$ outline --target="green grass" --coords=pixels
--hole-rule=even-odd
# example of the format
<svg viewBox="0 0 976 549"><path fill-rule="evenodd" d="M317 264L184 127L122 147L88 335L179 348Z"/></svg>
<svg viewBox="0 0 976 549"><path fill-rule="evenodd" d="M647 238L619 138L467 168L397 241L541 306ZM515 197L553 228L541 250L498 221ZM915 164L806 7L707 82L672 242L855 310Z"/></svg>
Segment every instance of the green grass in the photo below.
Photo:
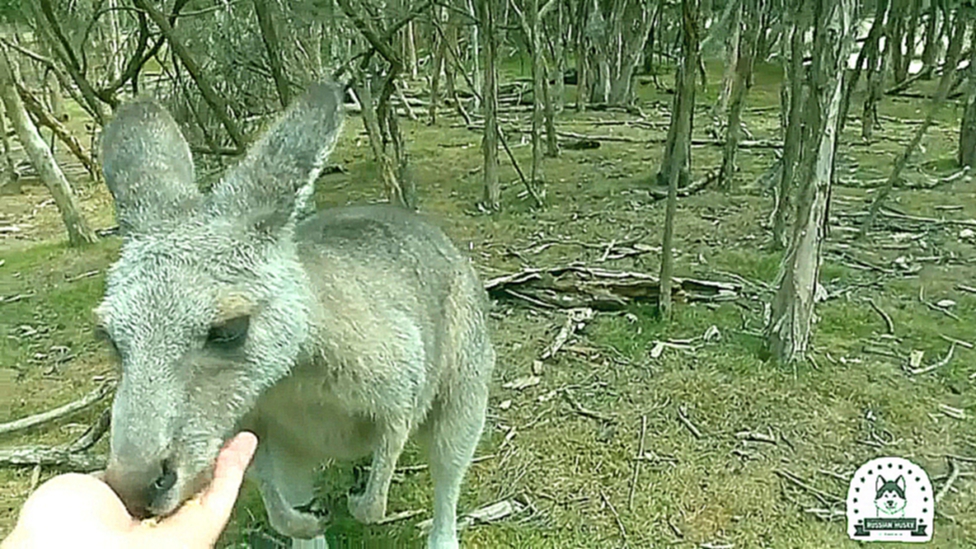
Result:
<svg viewBox="0 0 976 549"><path fill-rule="evenodd" d="M958 239L958 227L881 224L867 244L852 243L844 231L832 231L820 281L835 297L818 305L810 362L786 368L761 361L763 304L771 299L782 256L768 247L769 198L752 184L774 159L769 150L743 149L736 189L725 194L712 190L679 201L676 229L676 275L723 280L732 272L752 283L740 300L714 304L677 302L672 323L662 323L652 305L635 305L620 314L600 313L545 365L541 384L519 391L501 388L504 382L526 375L565 320L563 314L532 310L518 303L498 301L492 327L499 357L486 428L477 455L492 457L472 466L461 497L461 513L511 497L531 506L525 514L463 532L465 547L619 547L623 528L631 547L734 543L736 547L853 547L842 521L822 522L803 510L826 505L776 474L788 470L816 488L843 497L847 485L824 471L848 475L869 458L902 455L922 464L940 488L949 469L943 454L976 455L973 351L958 345L951 362L922 377L907 375L904 361L864 351L879 346L905 358L913 350L924 350L923 365L942 359L950 345L941 335L976 342L976 296L954 289L976 279L975 242ZM477 215L472 205L481 196L480 136L443 117L437 126L402 122L423 211L435 216L486 276L521 268L523 260L507 252L564 237L599 245L637 235L648 245L660 244L664 203L649 201L641 180L660 163L661 144L604 142L599 150L566 152L544 162L550 206L541 212L530 209L514 170L502 155L503 214ZM44 239L4 244L0 296L31 294L21 301L1 305L0 368L15 372L9 407L0 407L0 421L47 409L82 395L114 368L105 351L91 339L89 312L100 300L106 270L118 253L119 239L110 238L81 251ZM866 183L886 176L893 159L915 126L886 120L874 143L862 145L853 121L841 147L842 185L834 190L831 212L843 224L874 195ZM323 471L320 490L336 521L328 534L334 547L423 547L414 525L430 515L384 526L364 527L348 518L344 495L358 480L354 464L336 464ZM383 191L358 119L350 119L332 160L349 170L320 180L316 200L321 207L377 200ZM912 215L976 219L975 183L962 179L930 190L897 190L890 203ZM942 502L933 547L963 547L976 537L976 497L971 474L960 477ZM953 172L958 110L945 107L904 179L918 184ZM255 488L247 485L221 544L238 547L250 535L271 535ZM430 477L422 471L400 474L390 493L389 513L431 508ZM661 136L666 131L591 125L594 120L627 120L627 114L566 111L558 117L561 128L591 135ZM0 537L9 527L30 486L30 470L0 468ZM53 444L72 439L97 414L96 410L2 441L4 445ZM558 245L523 258L531 266L553 266L576 260L598 265L603 249ZM760 64L746 107L778 105L779 67ZM649 84L640 84L640 102L651 121L666 122L670 96ZM853 256L891 271L901 256L923 269L910 277L865 270L829 251L841 245ZM747 110L744 119L757 139L777 139L777 110ZM924 101L885 98L881 111L888 118L919 120ZM602 267L657 273L660 255L654 254L602 263ZM651 357L657 341L698 338L714 325L722 337ZM694 147L694 175L699 178L721 160L718 147ZM660 458L643 462L629 502L642 417L647 423L645 450ZM721 79L721 63L709 63L709 82L698 101L713 102ZM919 302L919 288L929 302L952 298L958 321ZM110 219L104 188L96 187L82 200ZM774 434L778 444L745 442L736 435L745 430ZM509 132L514 155L527 168L531 151ZM564 391L583 407L613 418L603 422L575 412ZM893 319L894 337L865 298L870 298ZM409 444L401 464L424 463L423 454ZM940 412L940 404L962 409L969 419L954 420ZM697 439L677 417L683 413L703 434ZM695 116L702 137L711 121L705 112ZM934 254L951 258L941 264L918 260ZM58 346L68 348L72 359L58 363ZM896 240L895 232L915 234L911 240ZM973 463L957 462L963 472L972 473ZM521 70L510 60L506 75ZM961 212L936 208L962 204ZM44 469L42 481L58 471Z"/></svg>

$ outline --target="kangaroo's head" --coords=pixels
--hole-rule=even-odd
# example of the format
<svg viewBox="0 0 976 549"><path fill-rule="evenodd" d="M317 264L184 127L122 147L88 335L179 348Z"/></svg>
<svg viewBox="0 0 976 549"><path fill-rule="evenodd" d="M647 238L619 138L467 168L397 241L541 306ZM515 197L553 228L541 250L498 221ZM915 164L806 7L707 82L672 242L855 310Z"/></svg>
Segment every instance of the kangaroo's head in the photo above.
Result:
<svg viewBox="0 0 976 549"><path fill-rule="evenodd" d="M293 241L295 215L310 197L313 183L336 142L342 123L339 89L330 84L316 84L287 110L237 165L229 170L208 196L197 190L190 150L172 117L153 100L137 100L122 106L104 131L102 139L104 177L116 204L116 216L124 239L120 258L109 272L104 300L96 309L96 332L108 341L120 360L122 373L112 409L111 452L105 478L135 516L167 515L208 482L217 452L264 390L289 373L308 329L309 294Z"/></svg>

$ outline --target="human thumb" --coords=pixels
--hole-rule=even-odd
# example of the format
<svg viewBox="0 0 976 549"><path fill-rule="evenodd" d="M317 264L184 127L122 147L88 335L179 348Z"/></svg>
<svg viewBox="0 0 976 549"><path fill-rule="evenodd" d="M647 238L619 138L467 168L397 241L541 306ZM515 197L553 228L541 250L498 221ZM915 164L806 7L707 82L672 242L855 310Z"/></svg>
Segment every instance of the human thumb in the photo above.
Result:
<svg viewBox="0 0 976 549"><path fill-rule="evenodd" d="M226 526L234 507L247 468L255 452L258 442L256 435L245 431L238 434L225 444L218 456L214 471L213 479L210 484L199 497L187 502L173 515L169 517L153 528L151 533L155 539L165 539L169 537L185 541L189 547L212 547Z"/></svg>

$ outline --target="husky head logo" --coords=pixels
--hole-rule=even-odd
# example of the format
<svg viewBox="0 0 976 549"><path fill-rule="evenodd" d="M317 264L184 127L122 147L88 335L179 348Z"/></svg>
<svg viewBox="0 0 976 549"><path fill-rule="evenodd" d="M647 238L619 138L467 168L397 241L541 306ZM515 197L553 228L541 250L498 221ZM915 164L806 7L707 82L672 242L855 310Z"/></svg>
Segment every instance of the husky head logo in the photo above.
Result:
<svg viewBox="0 0 976 549"><path fill-rule="evenodd" d="M905 479L901 474L895 480L887 480L879 474L876 479L876 487L875 506L878 512L878 517L888 518L891 517L903 516L905 508L907 502L905 496Z"/></svg>
<svg viewBox="0 0 976 549"><path fill-rule="evenodd" d="M851 478L846 501L846 510L849 538L858 541L885 541L926 542L931 540L935 516L935 502L930 479L921 466L906 459L898 457L879 457L871 460L857 469Z"/></svg>

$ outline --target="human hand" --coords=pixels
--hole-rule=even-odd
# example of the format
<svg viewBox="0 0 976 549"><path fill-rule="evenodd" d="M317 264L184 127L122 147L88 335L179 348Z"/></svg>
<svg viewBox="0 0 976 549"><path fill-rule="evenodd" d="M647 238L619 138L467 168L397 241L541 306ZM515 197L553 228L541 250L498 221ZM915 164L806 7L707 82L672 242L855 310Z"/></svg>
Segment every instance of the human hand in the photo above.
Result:
<svg viewBox="0 0 976 549"><path fill-rule="evenodd" d="M0 543L0 549L25 549L80 546L110 549L119 548L159 549L168 548L195 549L212 547L225 527L235 504L244 475L257 446L257 439L252 433L242 432L229 441L218 455L213 480L200 496L198 502L189 501L175 513L152 526L133 518L113 490L96 476L80 474L66 474L55 477L42 484L27 500L22 508L17 525L8 537Z"/></svg>

